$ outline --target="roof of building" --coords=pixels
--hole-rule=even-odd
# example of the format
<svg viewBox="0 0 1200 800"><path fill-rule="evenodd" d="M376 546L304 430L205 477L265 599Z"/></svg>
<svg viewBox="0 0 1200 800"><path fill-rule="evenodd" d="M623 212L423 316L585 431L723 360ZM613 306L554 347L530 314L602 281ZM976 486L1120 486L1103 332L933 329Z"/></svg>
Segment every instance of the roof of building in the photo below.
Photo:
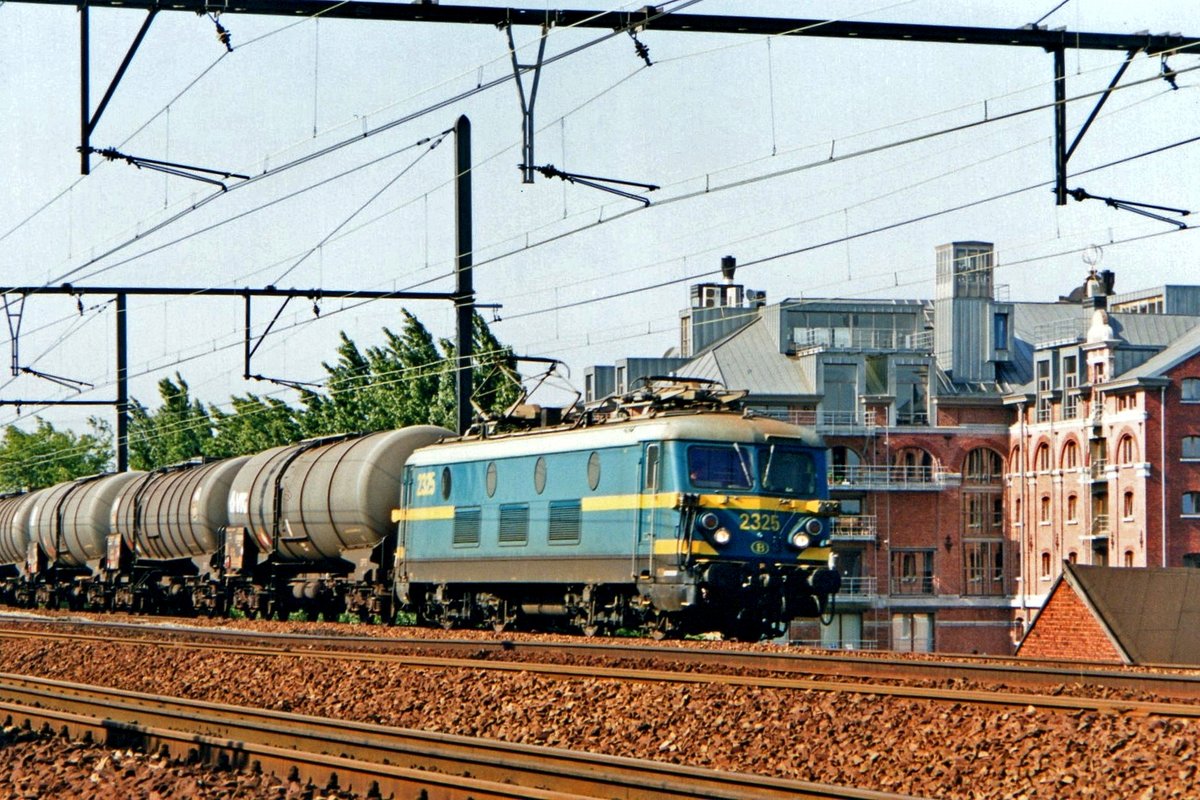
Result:
<svg viewBox="0 0 1200 800"><path fill-rule="evenodd" d="M757 319L709 346L687 366L686 371L689 376L713 379L727 387L749 388L755 396L789 396L811 394L814 390L813 382L803 364L780 351L776 332L770 329L767 319L760 315Z"/></svg>
<svg viewBox="0 0 1200 800"><path fill-rule="evenodd" d="M1103 627L1129 664L1146 664L1200 665L1200 570L1192 568L1147 568L1086 566L1067 563L1051 595L1065 584L1078 595ZM1037 626L1040 615L1033 620L1030 632Z"/></svg>

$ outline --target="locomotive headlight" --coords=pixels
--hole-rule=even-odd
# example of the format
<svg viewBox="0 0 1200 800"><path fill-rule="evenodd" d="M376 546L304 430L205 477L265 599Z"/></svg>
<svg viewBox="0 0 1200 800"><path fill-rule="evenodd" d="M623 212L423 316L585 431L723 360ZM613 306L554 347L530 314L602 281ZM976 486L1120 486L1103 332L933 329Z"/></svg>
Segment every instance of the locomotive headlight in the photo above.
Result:
<svg viewBox="0 0 1200 800"><path fill-rule="evenodd" d="M700 526L707 531L713 531L717 529L719 525L719 520L716 514L710 511L701 514L698 520Z"/></svg>
<svg viewBox="0 0 1200 800"><path fill-rule="evenodd" d="M712 533L712 539L715 544L722 546L727 545L731 540L731 534L729 530L725 528L719 528Z"/></svg>
<svg viewBox="0 0 1200 800"><path fill-rule="evenodd" d="M811 536L817 536L822 531L822 525L820 520L815 518L810 518L802 525L802 529Z"/></svg>
<svg viewBox="0 0 1200 800"><path fill-rule="evenodd" d="M811 541L810 536L802 531L797 531L792 534L791 539L792 546L798 549L803 550L807 548Z"/></svg>

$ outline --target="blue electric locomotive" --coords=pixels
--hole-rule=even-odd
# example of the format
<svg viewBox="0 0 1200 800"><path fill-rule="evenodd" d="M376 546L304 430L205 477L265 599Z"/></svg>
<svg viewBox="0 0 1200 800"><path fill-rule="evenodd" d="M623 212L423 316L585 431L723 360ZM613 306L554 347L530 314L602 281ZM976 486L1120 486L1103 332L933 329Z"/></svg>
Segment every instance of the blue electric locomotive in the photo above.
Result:
<svg viewBox="0 0 1200 800"><path fill-rule="evenodd" d="M620 412L603 421L586 418L576 425L488 438L468 438L427 446L412 453L405 470L395 571L397 594L427 625L508 627L560 625L592 633L638 628L659 636L715 631L750 640L777 633L791 617L823 614L840 583L828 546L836 504L828 501L824 445L810 429L725 410L649 409Z"/></svg>

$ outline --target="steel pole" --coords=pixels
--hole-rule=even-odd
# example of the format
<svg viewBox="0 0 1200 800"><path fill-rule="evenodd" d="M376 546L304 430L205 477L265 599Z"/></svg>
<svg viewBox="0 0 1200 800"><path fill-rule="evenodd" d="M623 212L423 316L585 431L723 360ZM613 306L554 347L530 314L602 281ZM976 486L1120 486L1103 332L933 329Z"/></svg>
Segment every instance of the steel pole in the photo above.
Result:
<svg viewBox="0 0 1200 800"><path fill-rule="evenodd" d="M471 404L473 377L472 367L474 302L472 261L473 257L470 120L464 115L458 118L455 127L456 153L456 249L457 253L455 302L457 323L457 362L456 377L457 429L460 434L465 434L472 420L472 408Z"/></svg>

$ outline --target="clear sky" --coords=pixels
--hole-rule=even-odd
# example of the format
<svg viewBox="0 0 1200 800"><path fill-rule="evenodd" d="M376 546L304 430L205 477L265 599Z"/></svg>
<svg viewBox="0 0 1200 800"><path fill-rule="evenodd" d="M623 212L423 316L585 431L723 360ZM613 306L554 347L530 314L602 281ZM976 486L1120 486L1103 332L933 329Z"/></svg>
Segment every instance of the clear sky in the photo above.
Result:
<svg viewBox="0 0 1200 800"><path fill-rule="evenodd" d="M1056 208L1048 185L990 199L1053 179L1053 117L1050 108L843 160L835 158L1052 102L1052 57L1036 49L643 31L653 66L644 65L628 35L606 38L601 30L551 30L547 57L592 44L544 68L536 101L536 161L574 172L658 184L651 207L557 180L519 181L521 115L514 84L505 83L371 136L360 135L511 73L505 34L491 27L223 16L235 50L227 54L207 16L160 13L93 136L93 145L142 156L249 174L257 179L210 200L214 187L95 158L91 176L79 176L79 30L75 8L6 2L0 13L0 284L203 286L452 290L452 138L431 152L427 144L467 113L474 130L477 301L502 304L494 331L521 354L561 357L579 389L585 366L629 355L660 355L678 344L678 316L691 282L714 277L723 254L747 264L738 280L776 300L800 296L931 297L934 246L961 238L996 242L1002 283L1013 300L1052 300L1083 280L1082 248L1098 243L1120 291L1166 283L1198 283L1193 233L1091 201ZM206 403L251 390L296 399L290 390L241 381L242 304L235 299L130 299L132 395L156 406L155 381L180 371ZM1170 57L1179 89L1158 78L1160 59L1139 55L1070 162L1073 174L1200 136L1200 54ZM71 297L30 298L22 324L20 364L97 385L83 397L112 397L114 372L113 312L102 297L87 296L82 317ZM667 4L684 12L1020 27L1052 11L1058 0L844 0L704 1ZM254 371L304 382L321 378L342 329L363 346L379 342L381 327L398 324L399 302L325 303L318 319L309 303L292 302L255 358ZM1199 142L1071 178L1070 185L1100 195L1200 211ZM1165 0L1069 0L1042 24L1082 31L1200 34L1200 4ZM144 11L92 9L92 103L97 103L144 17ZM1085 95L1107 86L1124 54L1069 51L1067 97ZM74 396L54 383L0 375L0 398ZM16 410L0 408L0 425L41 413L58 424L77 427L93 409ZM453 332L449 303L404 303L439 336ZM522 64L536 58L537 29L516 29ZM1071 102L1068 123L1079 126L1095 101ZM570 399L560 380L537 398L549 404ZM277 168L352 138L340 149L284 171ZM634 9L639 3L566 3L569 8ZM260 331L277 309L256 302L254 325Z"/></svg>

